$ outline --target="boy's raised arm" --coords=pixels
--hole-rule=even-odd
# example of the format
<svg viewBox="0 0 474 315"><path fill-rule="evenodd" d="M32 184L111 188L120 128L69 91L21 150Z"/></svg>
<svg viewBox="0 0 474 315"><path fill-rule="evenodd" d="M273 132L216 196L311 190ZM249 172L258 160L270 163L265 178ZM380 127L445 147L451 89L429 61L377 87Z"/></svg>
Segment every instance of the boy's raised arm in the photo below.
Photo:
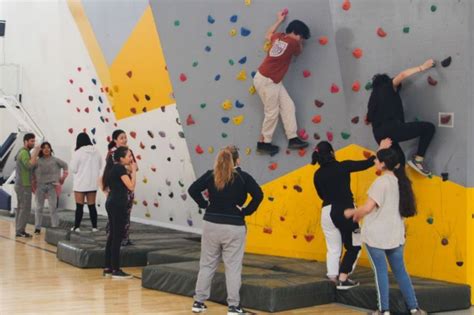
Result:
<svg viewBox="0 0 474 315"><path fill-rule="evenodd" d="M286 16L285 10L282 10L278 12L277 16L277 20L267 31L265 37L266 40L271 41L271 38L272 36L284 20L285 20Z"/></svg>

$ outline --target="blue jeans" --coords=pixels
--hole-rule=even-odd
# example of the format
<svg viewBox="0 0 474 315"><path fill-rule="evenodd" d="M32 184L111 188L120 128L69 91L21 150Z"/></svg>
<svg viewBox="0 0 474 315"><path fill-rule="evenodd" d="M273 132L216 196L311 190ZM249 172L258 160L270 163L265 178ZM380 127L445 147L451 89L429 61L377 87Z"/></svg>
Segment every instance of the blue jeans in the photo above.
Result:
<svg viewBox="0 0 474 315"><path fill-rule="evenodd" d="M378 307L380 311L389 311L389 287L388 270L386 260L387 258L393 273L397 281L409 310L418 308L418 304L410 278L406 271L403 256L404 245L402 245L396 248L387 250L371 247L365 244L368 252L372 267L374 269L378 298Z"/></svg>

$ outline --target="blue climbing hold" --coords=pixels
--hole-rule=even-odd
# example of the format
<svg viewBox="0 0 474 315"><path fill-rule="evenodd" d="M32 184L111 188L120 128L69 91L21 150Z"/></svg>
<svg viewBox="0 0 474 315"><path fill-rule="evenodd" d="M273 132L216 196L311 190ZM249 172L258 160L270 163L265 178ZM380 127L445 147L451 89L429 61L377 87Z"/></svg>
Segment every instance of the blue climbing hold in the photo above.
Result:
<svg viewBox="0 0 474 315"><path fill-rule="evenodd" d="M248 29L244 27L241 27L241 31L240 29L241 36L247 37L248 36L251 34L251 31Z"/></svg>
<svg viewBox="0 0 474 315"><path fill-rule="evenodd" d="M230 22L232 23L236 23L238 19L238 16L236 15L232 15L230 18Z"/></svg>
<svg viewBox="0 0 474 315"><path fill-rule="evenodd" d="M243 108L244 106L245 105L237 100L235 102L235 107L238 108Z"/></svg>
<svg viewBox="0 0 474 315"><path fill-rule="evenodd" d="M103 101L100 95L98 98L98 99L100 103L103 103Z"/></svg>
<svg viewBox="0 0 474 315"><path fill-rule="evenodd" d="M228 123L230 120L230 118L228 117L222 117L221 119L223 123Z"/></svg>
<svg viewBox="0 0 474 315"><path fill-rule="evenodd" d="M98 112L101 112L101 107L100 106L97 108Z"/></svg>
<svg viewBox="0 0 474 315"><path fill-rule="evenodd" d="M241 64L245 64L247 60L247 57L245 56L241 58L238 62Z"/></svg>
<svg viewBox="0 0 474 315"><path fill-rule="evenodd" d="M210 46L206 46L205 49L206 52L210 52L211 51L211 47Z"/></svg>
<svg viewBox="0 0 474 315"><path fill-rule="evenodd" d="M96 132L96 128L92 128L91 131L91 132L94 136Z"/></svg>
<svg viewBox="0 0 474 315"><path fill-rule="evenodd" d="M208 23L213 24L215 23L215 19L210 15L208 15L208 19L207 17Z"/></svg>
<svg viewBox="0 0 474 315"><path fill-rule="evenodd" d="M252 71L251 73L251 77L254 78L256 74L256 71Z"/></svg>
<svg viewBox="0 0 474 315"><path fill-rule="evenodd" d="M221 77L221 75L219 74L217 74L214 79L215 81L219 81Z"/></svg>
<svg viewBox="0 0 474 315"><path fill-rule="evenodd" d="M98 84L97 83L96 79L92 78L94 79L91 80L94 85Z"/></svg>

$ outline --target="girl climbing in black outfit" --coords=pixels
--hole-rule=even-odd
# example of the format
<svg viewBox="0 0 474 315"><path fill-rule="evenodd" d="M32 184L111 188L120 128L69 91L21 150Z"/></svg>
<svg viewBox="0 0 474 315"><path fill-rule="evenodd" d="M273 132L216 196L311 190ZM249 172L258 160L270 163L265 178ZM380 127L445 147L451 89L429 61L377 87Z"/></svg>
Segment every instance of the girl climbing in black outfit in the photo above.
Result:
<svg viewBox="0 0 474 315"><path fill-rule="evenodd" d="M126 223L127 223L127 200L129 192L135 190L136 180L136 171L137 167L133 160L130 149L124 147L118 147L113 154L114 164L108 164L104 170L102 182L104 192L108 193L106 203L106 209L108 216L110 231L107 238L107 242L105 252L105 268L102 274L106 277L111 277L115 279L121 279L132 278L132 276L124 272L120 268L120 249ZM129 166L130 175L125 166Z"/></svg>
<svg viewBox="0 0 474 315"><path fill-rule="evenodd" d="M320 141L312 155L312 165L320 164L320 168L314 173L314 184L318 195L323 202L322 205L321 224L325 236L327 248L327 274L328 278L335 282L338 290L346 290L359 285L359 283L352 280L348 277L355 267L359 254L361 248L359 244L353 243L353 233L359 233L359 225L351 220L344 218L344 210L350 207L354 207L353 195L350 186L350 173L355 172L362 171L367 169L374 165L375 156L361 161L354 161L348 160L340 162L336 160L333 148L329 142L325 141ZM379 149L391 147L391 139L385 139L381 141ZM342 243L346 249L345 254L339 266L342 249Z"/></svg>
<svg viewBox="0 0 474 315"><path fill-rule="evenodd" d="M386 74L378 74L373 77L373 88L368 105L367 122L372 124L373 132L375 139L378 143L383 139L388 137L393 140L392 148L397 151L400 156L401 167L405 165L405 155L398 142L408 141L412 139L419 138L419 142L416 155L408 161L408 165L421 174L425 176L431 175L431 172L424 167L423 163L426 152L435 132L435 126L429 122L418 122L420 121L406 123L404 117L403 104L399 93L402 86L402 81L415 74L429 69L435 65L433 59L429 59L419 66L407 69L403 71L393 78L391 78Z"/></svg>

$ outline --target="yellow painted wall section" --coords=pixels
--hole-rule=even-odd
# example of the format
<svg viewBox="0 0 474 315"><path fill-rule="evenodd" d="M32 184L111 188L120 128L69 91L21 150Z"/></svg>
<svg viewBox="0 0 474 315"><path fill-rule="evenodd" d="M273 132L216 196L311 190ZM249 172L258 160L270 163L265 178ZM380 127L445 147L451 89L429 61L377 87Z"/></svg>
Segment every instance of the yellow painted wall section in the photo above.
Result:
<svg viewBox="0 0 474 315"><path fill-rule="evenodd" d="M443 182L440 177L425 178L407 168L408 175L412 181L418 205L418 216L406 220L407 234L405 257L407 268L410 274L430 278L461 283L467 283L467 226L466 219L468 206L467 189L449 181ZM321 201L317 196L313 183L313 176L318 166L307 165L264 185L265 199L257 212L248 219L248 239L247 252L320 260L324 262L326 254L324 236L320 227ZM365 202L367 189L377 176L374 167L366 171L353 174L351 180L352 189L357 205ZM364 148L355 145L351 145L340 150L335 154L338 160L352 159L357 160L364 159ZM364 251L360 261L361 265L370 266ZM470 282L474 281L471 275Z"/></svg>
<svg viewBox="0 0 474 315"><path fill-rule="evenodd" d="M113 84L113 88L108 91L114 97L114 104L113 109L117 119L121 119L168 105L175 103L172 94L172 87L162 50L159 37L156 28L151 8L148 7L128 39L117 56L110 68L110 72Z"/></svg>
<svg viewBox="0 0 474 315"><path fill-rule="evenodd" d="M474 288L474 231L474 188L469 188L467 195L467 209L466 213L467 231L467 267L466 265L467 271L467 284ZM471 304L474 304L474 295L471 293Z"/></svg>

